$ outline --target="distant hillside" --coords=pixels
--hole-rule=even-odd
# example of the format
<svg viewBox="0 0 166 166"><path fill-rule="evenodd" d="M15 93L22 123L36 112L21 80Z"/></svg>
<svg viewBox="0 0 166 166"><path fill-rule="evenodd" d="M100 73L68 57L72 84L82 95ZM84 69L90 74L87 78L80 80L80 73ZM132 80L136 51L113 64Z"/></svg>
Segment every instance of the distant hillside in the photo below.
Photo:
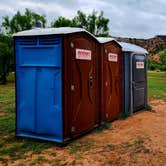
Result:
<svg viewBox="0 0 166 166"><path fill-rule="evenodd" d="M153 60L159 64L161 64L160 57L160 53L162 53L165 48L166 50L166 35L158 35L154 37L149 39L143 39L129 38L113 37L115 38L119 41L127 42L130 43L138 45L148 50L149 54L149 59L152 60Z"/></svg>

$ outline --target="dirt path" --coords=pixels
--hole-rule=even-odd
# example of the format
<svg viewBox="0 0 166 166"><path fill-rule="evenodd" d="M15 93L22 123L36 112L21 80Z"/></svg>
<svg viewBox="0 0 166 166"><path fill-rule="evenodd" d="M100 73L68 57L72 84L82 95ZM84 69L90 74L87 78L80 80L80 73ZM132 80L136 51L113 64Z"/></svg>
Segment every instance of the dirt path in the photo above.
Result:
<svg viewBox="0 0 166 166"><path fill-rule="evenodd" d="M118 120L112 123L109 129L105 130L101 132L91 133L73 142L65 147L61 147L55 146L44 151L40 154L36 155L29 153L27 154L27 158L19 160L9 163L9 165L56 165L54 166L63 165L73 165L96 166L103 166L107 165L120 166L166 166L166 102L159 100L151 100L150 103L155 111L156 112L147 112L149 111L140 112L124 120Z"/></svg>

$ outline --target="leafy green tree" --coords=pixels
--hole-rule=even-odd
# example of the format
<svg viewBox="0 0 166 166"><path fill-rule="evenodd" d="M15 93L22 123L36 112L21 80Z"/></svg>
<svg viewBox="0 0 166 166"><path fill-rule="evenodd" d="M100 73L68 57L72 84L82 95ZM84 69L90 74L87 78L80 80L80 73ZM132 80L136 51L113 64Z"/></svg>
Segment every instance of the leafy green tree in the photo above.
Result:
<svg viewBox="0 0 166 166"><path fill-rule="evenodd" d="M84 12L78 11L77 10L77 15L71 20L72 22L72 26L78 27L86 29L88 28L88 22L86 14L82 13Z"/></svg>
<svg viewBox="0 0 166 166"><path fill-rule="evenodd" d="M2 26L5 27L8 33L8 34L12 34L17 32L30 29L34 26L35 26L35 25L37 21L41 21L43 25L43 27L45 27L46 21L46 20L45 16L43 16L31 11L28 9L26 9L24 14L22 14L18 11L11 19L7 16L3 17L3 19Z"/></svg>
<svg viewBox="0 0 166 166"><path fill-rule="evenodd" d="M88 15L87 20L88 24L86 29L93 34L97 36L99 35L96 33L97 31L97 23L98 17L97 16L97 12L93 11L92 14Z"/></svg>
<svg viewBox="0 0 166 166"><path fill-rule="evenodd" d="M109 36L109 26L108 25L110 20L109 19L104 17L103 15L104 15L103 11L102 10L96 21L96 30L95 34L98 36L102 36L105 37Z"/></svg>
<svg viewBox="0 0 166 166"><path fill-rule="evenodd" d="M148 60L148 69L154 71L152 70L156 70L157 69L157 65L154 61L150 60Z"/></svg>
<svg viewBox="0 0 166 166"><path fill-rule="evenodd" d="M109 29L108 25L109 23L109 19L104 17L104 13L101 11L99 15L98 12L94 11L93 10L92 14L87 15L80 11L77 11L77 15L72 19L67 19L63 17L59 17L58 19L53 22L52 23L52 27L68 27L66 26L73 27L78 27L83 28L90 32L96 36L109 36Z"/></svg>
<svg viewBox="0 0 166 166"><path fill-rule="evenodd" d="M6 43L1 43L0 41L0 84L5 84L6 82L6 73L8 73L7 68L9 61L8 47Z"/></svg>
<svg viewBox="0 0 166 166"><path fill-rule="evenodd" d="M12 37L7 36L0 34L0 84L5 84L6 82L6 76L7 76L9 72L14 66L14 56L13 41Z"/></svg>
<svg viewBox="0 0 166 166"><path fill-rule="evenodd" d="M6 77L11 69L11 66L13 69L14 63L14 53L13 44L13 40L11 36L14 33L25 30L31 29L36 25L37 21L41 21L43 25L44 28L46 24L46 20L45 16L43 16L29 10L30 9L25 9L25 13L23 14L22 14L18 11L11 19L7 16L3 17L2 27L4 27L5 28L8 35L7 36L5 35L0 34L0 83L2 83L2 84L6 83Z"/></svg>
<svg viewBox="0 0 166 166"><path fill-rule="evenodd" d="M68 27L72 26L72 21L70 19L66 19L65 17L60 16L58 19L51 23L51 26L54 27Z"/></svg>

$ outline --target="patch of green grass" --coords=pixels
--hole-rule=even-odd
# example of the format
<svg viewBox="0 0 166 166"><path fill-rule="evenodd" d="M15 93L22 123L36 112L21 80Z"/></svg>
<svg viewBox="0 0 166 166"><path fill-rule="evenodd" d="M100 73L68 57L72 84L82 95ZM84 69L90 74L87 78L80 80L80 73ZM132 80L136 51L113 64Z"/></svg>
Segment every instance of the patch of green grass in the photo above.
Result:
<svg viewBox="0 0 166 166"><path fill-rule="evenodd" d="M145 147L144 142L144 140L140 137L138 137L135 141L131 142L122 142L120 145L121 149L121 153L123 154L127 152L128 151L130 151L130 155L136 155L134 154L142 152L145 153L149 153L149 149Z"/></svg>
<svg viewBox="0 0 166 166"><path fill-rule="evenodd" d="M148 93L149 97L161 99L166 100L166 72L162 72L150 71L148 73Z"/></svg>
<svg viewBox="0 0 166 166"><path fill-rule="evenodd" d="M134 148L133 152L136 153L142 152L147 153L149 153L149 149L145 147L144 142L145 141L141 138L138 138L134 141L133 146L134 144Z"/></svg>
<svg viewBox="0 0 166 166"><path fill-rule="evenodd" d="M22 162L18 163L18 166L22 166L26 165Z"/></svg>
<svg viewBox="0 0 166 166"><path fill-rule="evenodd" d="M40 154L42 151L43 150L48 148L51 147L51 143L47 143L39 141L37 142L36 140L26 139L15 139L17 138L13 139L13 142L7 142L6 140L7 146L5 146L5 143L3 147L2 146L0 150L0 154L1 158L3 156L9 156L11 160L16 159L24 158L26 154L26 152L32 152L34 154Z"/></svg>
<svg viewBox="0 0 166 166"><path fill-rule="evenodd" d="M63 166L68 165L59 159L55 159L50 163L52 163L51 166Z"/></svg>
<svg viewBox="0 0 166 166"><path fill-rule="evenodd" d="M14 84L8 84L6 85L0 85L0 113L3 112L9 113L11 112L15 112L15 88Z"/></svg>
<svg viewBox="0 0 166 166"><path fill-rule="evenodd" d="M114 151L116 149L116 145L110 144L109 144L106 146L110 149L108 150Z"/></svg>
<svg viewBox="0 0 166 166"><path fill-rule="evenodd" d="M105 130L111 130L111 123L109 122L105 122L102 124L94 130L93 129L93 133L98 133L96 134L101 133Z"/></svg>
<svg viewBox="0 0 166 166"><path fill-rule="evenodd" d="M144 145L144 141L145 137L144 139L140 137L137 137L134 141L126 142L128 141L124 142L123 142L119 144L107 144L104 149L104 151L115 151L122 155L128 153L126 154L130 155L130 157L134 157L136 154L143 153L150 153L150 150Z"/></svg>
<svg viewBox="0 0 166 166"><path fill-rule="evenodd" d="M16 143L18 144L15 143L15 144L8 147L4 147L0 149L0 154L1 158L3 156L8 156L12 159L17 159L21 157L20 154L16 153L20 150L20 144Z"/></svg>
<svg viewBox="0 0 166 166"><path fill-rule="evenodd" d="M13 113L8 114L3 116L0 116L0 137L1 135L1 134L6 133L13 132L15 129L15 114Z"/></svg>
<svg viewBox="0 0 166 166"><path fill-rule="evenodd" d="M10 72L8 76L7 77L7 82L9 82L13 83L15 80L15 72Z"/></svg>
<svg viewBox="0 0 166 166"><path fill-rule="evenodd" d="M42 156L38 156L37 158L33 160L30 164L31 166L36 165L42 164L42 162L46 162L47 160Z"/></svg>
<svg viewBox="0 0 166 166"><path fill-rule="evenodd" d="M69 146L69 152L72 154L74 154L78 152L79 151L83 152L88 151L92 148L94 142L92 141L94 140L88 139L84 141L76 141L72 142Z"/></svg>
<svg viewBox="0 0 166 166"><path fill-rule="evenodd" d="M4 145L5 141L1 139L0 142L0 148Z"/></svg>
<svg viewBox="0 0 166 166"><path fill-rule="evenodd" d="M53 151L49 154L52 156L56 156L57 154L57 152L56 151Z"/></svg>
<svg viewBox="0 0 166 166"><path fill-rule="evenodd" d="M40 152L44 149L47 149L51 147L53 144L49 142L45 142L37 140L26 139L22 139L22 144L20 148L20 152L24 152L22 153L30 151L33 153L37 153L35 154L42 153ZM21 140L20 141L21 143Z"/></svg>
<svg viewBox="0 0 166 166"><path fill-rule="evenodd" d="M118 118L118 119L123 120L124 120L129 117L130 113L128 112L121 112Z"/></svg>

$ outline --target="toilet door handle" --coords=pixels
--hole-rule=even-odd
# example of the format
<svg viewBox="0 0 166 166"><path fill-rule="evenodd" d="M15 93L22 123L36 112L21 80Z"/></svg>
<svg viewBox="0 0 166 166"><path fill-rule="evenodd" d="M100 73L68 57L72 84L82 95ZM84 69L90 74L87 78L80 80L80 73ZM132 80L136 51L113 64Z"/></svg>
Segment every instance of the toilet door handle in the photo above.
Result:
<svg viewBox="0 0 166 166"><path fill-rule="evenodd" d="M89 86L92 87L93 85L93 77L91 76L89 76Z"/></svg>

